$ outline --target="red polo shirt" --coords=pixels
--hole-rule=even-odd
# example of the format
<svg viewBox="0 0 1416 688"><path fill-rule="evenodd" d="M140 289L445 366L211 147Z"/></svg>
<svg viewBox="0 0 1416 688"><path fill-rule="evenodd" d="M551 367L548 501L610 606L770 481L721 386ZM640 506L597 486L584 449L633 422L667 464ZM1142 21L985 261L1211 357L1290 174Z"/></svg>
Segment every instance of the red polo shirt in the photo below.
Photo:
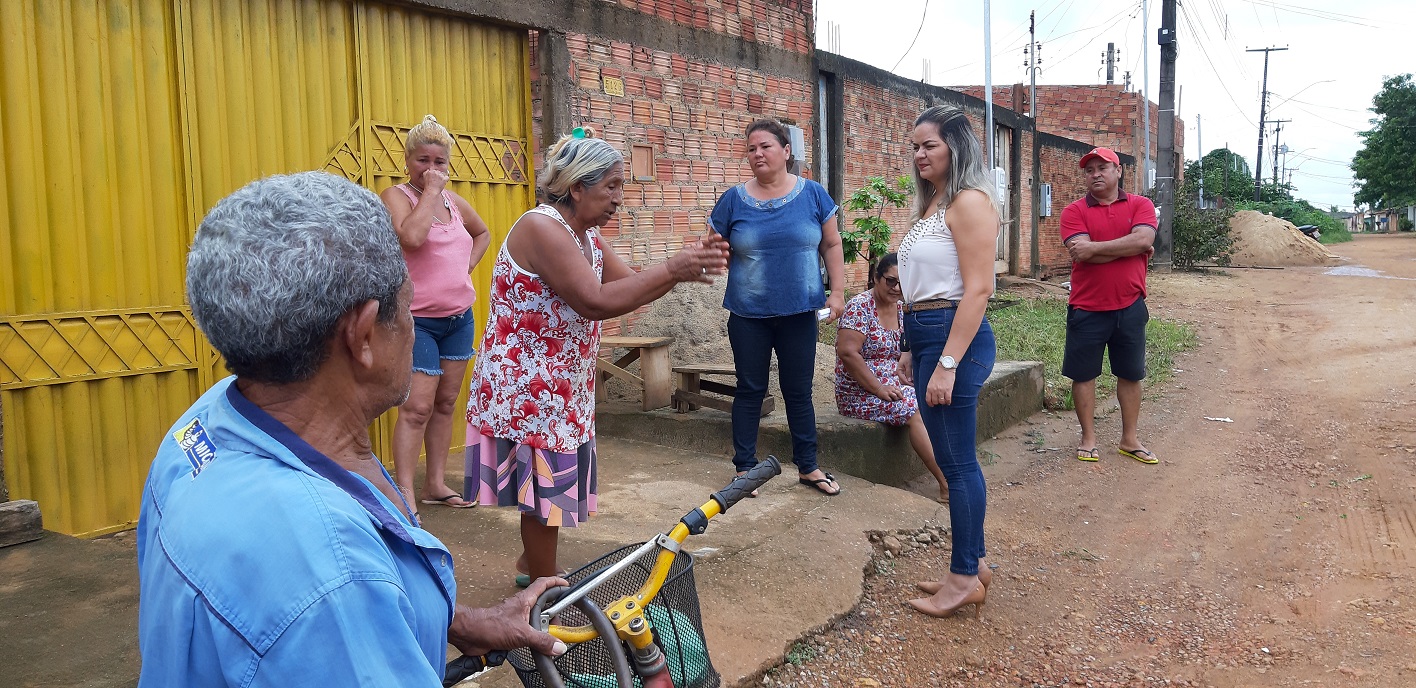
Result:
<svg viewBox="0 0 1416 688"><path fill-rule="evenodd" d="M1146 295L1146 254L1140 254L1102 263L1073 263L1069 305L1086 311L1106 311L1124 309ZM1144 225L1154 229L1158 225L1156 210L1150 199L1119 190L1116 202L1104 206L1089 194L1066 207L1061 215L1060 232L1064 244L1073 236L1088 234L1091 241L1109 241L1129 235L1134 227Z"/></svg>

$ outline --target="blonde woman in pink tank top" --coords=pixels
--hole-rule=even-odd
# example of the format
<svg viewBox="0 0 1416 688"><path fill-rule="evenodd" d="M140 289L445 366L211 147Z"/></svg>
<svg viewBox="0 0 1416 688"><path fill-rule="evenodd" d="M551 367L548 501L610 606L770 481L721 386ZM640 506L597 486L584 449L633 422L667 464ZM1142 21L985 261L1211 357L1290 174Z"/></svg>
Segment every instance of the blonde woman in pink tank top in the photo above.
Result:
<svg viewBox="0 0 1416 688"><path fill-rule="evenodd" d="M409 180L382 191L381 198L388 208L415 288L411 308L415 326L412 384L407 400L400 406L393 437L393 455L397 485L411 504L415 498L413 486L420 449L426 447L427 465L420 503L465 508L477 505L445 484L445 467L450 448L453 411L474 346L475 326L471 308L476 295L469 275L489 247L489 229L467 201L447 188L451 135L430 115L409 131L405 145L405 160Z"/></svg>

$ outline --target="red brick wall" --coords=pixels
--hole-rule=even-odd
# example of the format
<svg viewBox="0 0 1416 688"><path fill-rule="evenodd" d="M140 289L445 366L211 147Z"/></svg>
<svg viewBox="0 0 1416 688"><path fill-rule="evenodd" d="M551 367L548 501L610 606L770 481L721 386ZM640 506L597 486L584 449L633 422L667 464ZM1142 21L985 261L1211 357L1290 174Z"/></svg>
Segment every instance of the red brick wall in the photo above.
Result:
<svg viewBox="0 0 1416 688"><path fill-rule="evenodd" d="M1111 149L1142 159L1143 138L1139 133L1142 127L1141 93L1127 92L1122 85L1037 86L1037 126L1040 131ZM996 105L1013 108L1022 113L1028 110L1028 86L1023 84L994 88L994 101ZM1158 133L1159 119L1158 104L1150 102L1151 157L1154 161L1159 149ZM1185 127L1182 119L1175 122L1175 151L1182 153L1177 166L1177 175L1183 174L1184 162L1183 156ZM958 89L974 97L983 98L983 86L970 86ZM1128 177L1127 189L1138 188L1130 185L1141 180Z"/></svg>
<svg viewBox="0 0 1416 688"><path fill-rule="evenodd" d="M655 179L651 182L626 181L624 206L602 233L625 260L636 266L662 262L689 239L707 231L706 217L722 192L752 176L745 162L744 128L757 117L778 117L803 128L806 150L793 152L804 161L811 161L813 82L714 63L688 55L567 31L566 40L571 60L570 127L589 125L629 158L633 144L651 144L655 151ZM800 0L726 0L704 3L675 0L615 0L618 4L671 21L803 53L810 50L811 4ZM540 169L547 142L539 140L542 118L541 71L534 32L532 38L532 82L536 164ZM624 96L607 95L602 86L606 77L623 79ZM607 335L633 325L634 315L606 324Z"/></svg>
<svg viewBox="0 0 1416 688"><path fill-rule="evenodd" d="M919 93L902 93L865 80L847 77L842 81L844 143L844 193L847 197L873 176L885 176L888 181L912 173L912 148L909 136L915 118L930 105ZM1019 147L1019 169L1016 175L1022 188L1021 201L1008 220L1019 223L1018 263L1020 271L1026 274L1031 266L1031 220L1033 209L1031 194L1032 173L1031 168L1032 132L1019 129L1013 146ZM892 247L896 246L908 231L913 197L910 205L902 209L889 208L883 215L892 229ZM866 264L863 259L847 267L847 283L852 292L859 292L866 283ZM976 135L985 130L981 104L977 112L967 111ZM847 223L864 213L843 210L843 219ZM1006 224L1001 231L1009 232Z"/></svg>
<svg viewBox="0 0 1416 688"><path fill-rule="evenodd" d="M740 38L746 41L761 43L799 53L809 53L813 48L811 14L812 3L808 0L780 0L773 2L766 0L606 0L625 8L656 16L675 23Z"/></svg>
<svg viewBox="0 0 1416 688"><path fill-rule="evenodd" d="M845 196L864 185L869 176L883 176L890 179L911 173L912 157L909 134L912 121L928 106L920 89L893 90L864 78L848 76L842 80L844 151L843 177ZM1029 274L1032 265L1033 183L1052 184L1052 215L1038 220L1038 262L1044 276L1069 272L1071 264L1059 236L1061 210L1086 192L1076 161L1095 142L1062 136L1043 137L1036 174L1032 168L1033 131L1016 129L1019 168L1017 176L1023 193L1011 220L1018 223L1017 263L1022 274ZM893 229L892 246L896 246L909 228L910 209L888 209L883 216ZM865 261L860 261L847 269L849 289L854 292L865 287ZM976 133L984 130L981 103L977 111L969 110L968 115ZM1135 164L1123 164L1126 183L1136 174ZM842 211L846 223L861 213ZM1007 102L997 97L995 103Z"/></svg>
<svg viewBox="0 0 1416 688"><path fill-rule="evenodd" d="M844 209L846 199L872 176L882 176L891 183L901 175L910 175L912 170L912 150L909 136L914 119L927 107L922 98L892 92L881 86L850 78L842 79L841 89L845 115L842 119L844 134L843 198L835 200L842 205L842 219L847 229L851 221L865 214ZM882 215L892 229L892 248L897 246L909 228L910 207L901 209L889 208ZM851 293L857 293L864 289L867 279L867 264L862 258L847 266L846 282Z"/></svg>

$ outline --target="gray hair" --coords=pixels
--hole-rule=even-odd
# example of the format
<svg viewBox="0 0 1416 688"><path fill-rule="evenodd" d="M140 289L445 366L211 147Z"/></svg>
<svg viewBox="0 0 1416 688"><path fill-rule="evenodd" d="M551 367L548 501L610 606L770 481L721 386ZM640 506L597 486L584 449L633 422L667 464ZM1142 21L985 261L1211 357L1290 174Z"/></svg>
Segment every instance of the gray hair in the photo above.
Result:
<svg viewBox="0 0 1416 688"><path fill-rule="evenodd" d="M940 105L929 108L920 115L915 122L916 127L925 123L933 123L950 152L950 165L942 201L946 208L960 191L971 189L980 191L988 197L1002 221L1002 213L995 190L991 170L985 169L985 159L979 142L972 129L970 121L962 110L954 107ZM936 190L933 184L920 176L918 168L912 165L912 173L916 190L914 205L912 209L911 224L931 214L930 204L934 198Z"/></svg>
<svg viewBox="0 0 1416 688"><path fill-rule="evenodd" d="M281 385L311 378L328 357L328 344L340 316L371 299L379 301L378 322L390 323L396 315L397 294L409 275L388 211L375 194L341 177L320 171L279 175L252 182L218 202L200 224L187 259L187 297L199 327L238 377Z"/></svg>
<svg viewBox="0 0 1416 688"><path fill-rule="evenodd" d="M546 198L552 202L572 204L571 191L575 184L580 183L584 188L597 185L615 165L624 163L622 154L602 139L592 138L577 138L567 135L562 137L546 151L543 169L537 181Z"/></svg>

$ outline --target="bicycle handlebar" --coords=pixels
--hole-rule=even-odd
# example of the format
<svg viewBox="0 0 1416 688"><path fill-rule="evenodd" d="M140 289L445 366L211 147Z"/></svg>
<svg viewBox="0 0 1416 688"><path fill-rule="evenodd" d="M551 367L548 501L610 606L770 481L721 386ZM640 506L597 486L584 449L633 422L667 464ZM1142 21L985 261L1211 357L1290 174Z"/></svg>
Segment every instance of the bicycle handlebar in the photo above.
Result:
<svg viewBox="0 0 1416 688"><path fill-rule="evenodd" d="M712 495L725 512L742 499L747 496L773 478L781 473L781 466L779 460L774 456L768 456L742 475L735 478L728 486Z"/></svg>
<svg viewBox="0 0 1416 688"><path fill-rule="evenodd" d="M768 456L724 488L712 494L711 499L719 504L721 514L781 473L781 464L775 456ZM615 628L600 609L581 592L570 604L579 608L589 619L595 635L602 637L611 649L611 659L621 686L632 675L625 662L626 658L619 644ZM444 686L451 686L482 669L500 664L506 653L498 652L485 662L480 658L460 657L447 665ZM555 605L557 601L588 584L594 585L594 579L604 575L605 570L570 587L551 588L542 593L531 614L531 623L535 627L542 611ZM711 501L695 511L676 527L673 537L680 543L689 532L701 532L714 514L711 509ZM645 585L651 592L646 599L655 597L674 556L674 551L666 550L660 553L660 560L655 566L655 573ZM548 684L554 687L559 684L552 659L533 652L538 669ZM689 530L690 520L700 526L697 530ZM651 547L651 543L644 543L646 548ZM620 565L629 563L629 558Z"/></svg>

